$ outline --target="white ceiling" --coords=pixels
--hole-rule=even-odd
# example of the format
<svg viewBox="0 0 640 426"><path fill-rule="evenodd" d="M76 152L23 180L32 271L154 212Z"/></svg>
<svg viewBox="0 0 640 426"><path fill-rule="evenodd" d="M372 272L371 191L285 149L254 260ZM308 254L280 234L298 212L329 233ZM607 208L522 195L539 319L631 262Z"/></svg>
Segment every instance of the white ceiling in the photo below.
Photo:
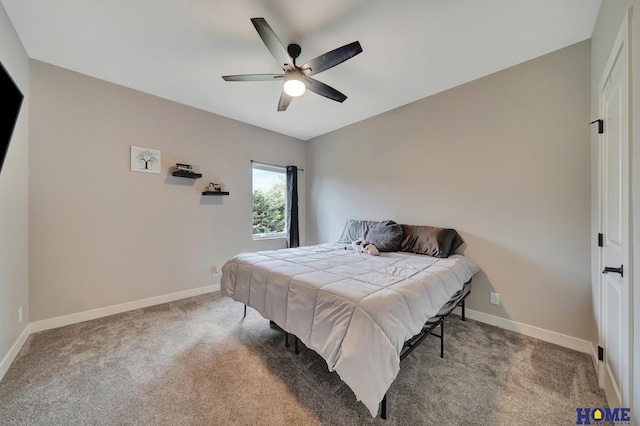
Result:
<svg viewBox="0 0 640 426"><path fill-rule="evenodd" d="M298 138L306 140L533 58L590 38L602 0L296 0L55 0L0 0L31 58ZM250 22L251 17L264 17L285 45L294 42L303 46L298 64L358 39L364 53L313 77L344 93L349 98L341 104L309 92L293 101L286 112L276 112L282 82L224 82L221 75L257 73L278 73L280 69Z"/></svg>

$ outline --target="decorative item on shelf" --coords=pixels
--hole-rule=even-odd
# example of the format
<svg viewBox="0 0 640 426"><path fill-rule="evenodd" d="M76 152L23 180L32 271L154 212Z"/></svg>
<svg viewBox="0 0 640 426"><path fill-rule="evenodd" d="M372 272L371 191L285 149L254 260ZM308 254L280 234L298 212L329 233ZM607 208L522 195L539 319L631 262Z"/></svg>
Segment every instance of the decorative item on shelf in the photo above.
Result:
<svg viewBox="0 0 640 426"><path fill-rule="evenodd" d="M173 176L191 178L196 179L202 177L202 175L199 171L199 166L192 165L179 163L176 163L176 167L173 167L172 174Z"/></svg>
<svg viewBox="0 0 640 426"><path fill-rule="evenodd" d="M224 191L225 187L224 183L219 183L219 184L211 182L208 185L202 193L202 195L229 195L229 192Z"/></svg>
<svg viewBox="0 0 640 426"><path fill-rule="evenodd" d="M176 163L176 169L179 170L187 171L193 173L200 173L199 166L195 165L184 164L180 163Z"/></svg>

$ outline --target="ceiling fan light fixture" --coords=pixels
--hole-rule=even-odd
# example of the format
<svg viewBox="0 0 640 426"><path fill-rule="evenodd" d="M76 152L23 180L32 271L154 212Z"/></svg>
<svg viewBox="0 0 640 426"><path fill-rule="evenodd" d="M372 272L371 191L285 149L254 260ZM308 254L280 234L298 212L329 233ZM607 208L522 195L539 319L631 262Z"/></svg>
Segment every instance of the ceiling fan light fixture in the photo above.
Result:
<svg viewBox="0 0 640 426"><path fill-rule="evenodd" d="M292 97L296 97L300 96L305 93L306 88L304 83L300 80L294 77L285 79L284 86L284 90L286 94Z"/></svg>
<svg viewBox="0 0 640 426"><path fill-rule="evenodd" d="M323 54L299 66L295 63L301 52L301 48L298 44L292 43L285 48L271 27L264 18L251 18L250 19L258 34L284 74L250 74L221 76L226 81L272 81L284 78L282 92L278 104L277 111L285 111L294 97L299 97L305 93L306 89L326 98L340 103L347 99L347 96L333 88L311 77L314 75L329 69L357 55L362 52L362 48L358 40Z"/></svg>

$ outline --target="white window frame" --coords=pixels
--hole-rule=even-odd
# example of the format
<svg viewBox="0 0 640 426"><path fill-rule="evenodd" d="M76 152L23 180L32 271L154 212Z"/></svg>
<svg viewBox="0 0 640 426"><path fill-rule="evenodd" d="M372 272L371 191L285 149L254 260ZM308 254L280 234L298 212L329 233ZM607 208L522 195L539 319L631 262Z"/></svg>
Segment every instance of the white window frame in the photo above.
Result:
<svg viewBox="0 0 640 426"><path fill-rule="evenodd" d="M282 232L275 233L253 234L253 172L255 169L267 171L272 172L283 173L285 180L285 191L286 189L286 167L274 165L252 161L252 169L251 167L252 177L251 193L252 201L252 219L251 221L252 237L253 240L282 239L287 239L286 225L287 227L287 205L286 194L285 197L285 230Z"/></svg>

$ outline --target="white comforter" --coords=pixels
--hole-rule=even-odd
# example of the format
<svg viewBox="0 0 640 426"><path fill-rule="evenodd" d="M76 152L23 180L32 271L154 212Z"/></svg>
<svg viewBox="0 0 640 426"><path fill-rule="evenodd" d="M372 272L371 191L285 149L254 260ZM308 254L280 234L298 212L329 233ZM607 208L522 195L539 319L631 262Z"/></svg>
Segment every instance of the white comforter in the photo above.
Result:
<svg viewBox="0 0 640 426"><path fill-rule="evenodd" d="M379 404L399 370L399 355L405 341L418 333L426 321L437 313L440 309L480 269L461 254L444 259L401 252L383 253L379 256L372 256L345 249L345 244L329 243L314 246L238 254L222 267L221 290L223 296L228 296L251 307L295 336L325 359L330 371L335 370L375 418Z"/></svg>

